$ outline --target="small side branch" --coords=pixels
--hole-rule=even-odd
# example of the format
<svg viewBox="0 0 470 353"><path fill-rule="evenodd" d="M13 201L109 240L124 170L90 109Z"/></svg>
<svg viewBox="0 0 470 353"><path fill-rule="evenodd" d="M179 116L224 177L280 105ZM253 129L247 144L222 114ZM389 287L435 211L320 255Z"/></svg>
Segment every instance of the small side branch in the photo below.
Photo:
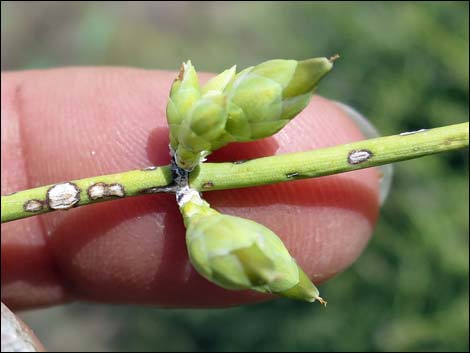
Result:
<svg viewBox="0 0 470 353"><path fill-rule="evenodd" d="M424 156L469 147L469 123L463 123L434 129L411 132L310 151L280 155L244 161L228 163L204 163L190 173L190 186L199 191L209 191L249 187L322 176L357 170ZM175 189L170 165L159 167L155 167L55 184L9 194L1 197L1 222L7 222L56 210L63 210L98 202L151 193L168 192L174 193Z"/></svg>

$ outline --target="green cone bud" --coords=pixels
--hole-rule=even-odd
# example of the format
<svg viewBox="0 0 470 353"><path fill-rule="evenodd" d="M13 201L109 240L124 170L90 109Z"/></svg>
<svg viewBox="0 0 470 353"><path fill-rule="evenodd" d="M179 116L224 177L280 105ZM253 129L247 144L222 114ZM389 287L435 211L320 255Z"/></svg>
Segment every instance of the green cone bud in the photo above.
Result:
<svg viewBox="0 0 470 353"><path fill-rule="evenodd" d="M221 214L210 208L207 203L200 204L189 201L181 208L187 229L186 240L189 257L193 265L200 274L210 281L226 289L238 290L249 289L267 293L272 293L294 299L312 301L319 298L317 289L296 263L277 235L264 226L253 221L237 217Z"/></svg>
<svg viewBox="0 0 470 353"><path fill-rule="evenodd" d="M212 151L215 150L214 143L219 144L224 138L230 138L225 132L225 128L227 116L227 100L225 95L212 90L204 95L193 104L186 117L180 124L178 132L178 146L176 152L176 161L179 166L185 169L192 169L195 165L199 164L202 159Z"/></svg>
<svg viewBox="0 0 470 353"><path fill-rule="evenodd" d="M288 60L271 60L254 67L245 70L238 74L225 91L229 98L229 117L227 123L227 132L233 136L238 142L250 141L273 135L281 129L294 117L306 107L318 83L331 69L333 65L329 59L323 58L315 58L302 61Z"/></svg>
<svg viewBox="0 0 470 353"><path fill-rule="evenodd" d="M178 77L173 84L167 108L167 117L170 128L170 140L172 148L176 151L176 162L182 169L191 170L213 151L231 142L247 142L273 135L281 129L307 105L318 83L332 68L332 61L323 57L301 61L289 60L272 60L246 69L235 75L235 66L210 79L204 87L200 88L195 70L190 61L184 64Z"/></svg>
<svg viewBox="0 0 470 353"><path fill-rule="evenodd" d="M190 60L182 64L179 75L174 81L170 91L170 95L166 110L167 120L170 130L170 142L173 149L177 148L178 143L177 139L180 125L185 118L195 102L199 99L201 95L199 83L195 69Z"/></svg>
<svg viewBox="0 0 470 353"><path fill-rule="evenodd" d="M225 71L209 80L203 87L202 90L202 94L205 94L209 92L214 91L220 93L222 93L227 86L232 81L235 76L236 70L236 66L234 65L233 67Z"/></svg>

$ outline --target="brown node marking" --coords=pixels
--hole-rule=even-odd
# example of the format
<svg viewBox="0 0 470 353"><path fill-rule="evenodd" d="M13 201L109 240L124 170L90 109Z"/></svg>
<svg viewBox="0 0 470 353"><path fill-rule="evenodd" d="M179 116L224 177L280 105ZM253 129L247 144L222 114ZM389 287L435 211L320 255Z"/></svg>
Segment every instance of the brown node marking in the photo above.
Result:
<svg viewBox="0 0 470 353"><path fill-rule="evenodd" d="M41 211L44 205L43 201L35 199L31 199L24 203L23 207L26 212L36 212Z"/></svg>
<svg viewBox="0 0 470 353"><path fill-rule="evenodd" d="M236 164L236 165L245 163L246 162L250 160L247 159L243 159L245 160L240 160L232 162L232 164Z"/></svg>
<svg viewBox="0 0 470 353"><path fill-rule="evenodd" d="M315 299L321 304L325 306L326 308L327 302L327 301L322 298L323 297L317 296Z"/></svg>
<svg viewBox="0 0 470 353"><path fill-rule="evenodd" d="M151 188L147 188L141 189L138 191L138 193L143 194L150 194L162 192L160 190L160 188L156 187L149 187Z"/></svg>
<svg viewBox="0 0 470 353"><path fill-rule="evenodd" d="M370 151L366 149L361 149L363 150L355 150L351 151L348 155L348 163L352 165L354 165L362 163L366 161L372 157L373 153Z"/></svg>
<svg viewBox="0 0 470 353"><path fill-rule="evenodd" d="M171 183L164 186L151 187L138 190L137 193L144 194L166 193L175 193L176 191L176 185L173 181Z"/></svg>
<svg viewBox="0 0 470 353"><path fill-rule="evenodd" d="M181 81L182 80L183 80L185 70L184 69L184 63L183 63L180 68L179 73L177 77L177 79Z"/></svg>
<svg viewBox="0 0 470 353"><path fill-rule="evenodd" d="M121 184L115 183L111 184L107 184L103 182L98 182L88 187L87 192L88 195L91 200L94 200L106 197L125 197L125 192L124 188Z"/></svg>
<svg viewBox="0 0 470 353"><path fill-rule="evenodd" d="M206 182L201 186L205 189L209 189L213 187L214 187L214 183L210 181L208 182Z"/></svg>
<svg viewBox="0 0 470 353"><path fill-rule="evenodd" d="M286 176L288 178L294 178L299 176L300 174L297 172L293 172L291 173L287 173Z"/></svg>

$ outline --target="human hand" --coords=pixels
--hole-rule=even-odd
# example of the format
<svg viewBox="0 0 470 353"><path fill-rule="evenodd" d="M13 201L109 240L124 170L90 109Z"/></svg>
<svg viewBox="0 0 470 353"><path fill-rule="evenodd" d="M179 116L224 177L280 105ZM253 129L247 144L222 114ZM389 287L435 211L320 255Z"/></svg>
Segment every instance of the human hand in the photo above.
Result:
<svg viewBox="0 0 470 353"><path fill-rule="evenodd" d="M2 225L2 300L13 309L29 308L77 300L187 307L192 306L226 306L262 300L268 296L252 292L228 291L211 284L196 273L188 262L184 238L184 227L173 196L161 194L91 205L66 212L56 212ZM43 71L14 72L2 74L2 194L51 183L169 163L167 125L165 115L165 107L171 83L176 74L171 72L110 68L74 68ZM351 264L361 252L370 237L378 212L378 173L374 168L339 175L247 189L209 192L204 196L216 208L225 213L249 218L267 226L280 236L293 256L316 283L324 281ZM363 139L361 132L343 110L329 100L316 96L304 111L275 136L256 142L230 145L210 155L209 161L230 161L305 150L350 142Z"/></svg>

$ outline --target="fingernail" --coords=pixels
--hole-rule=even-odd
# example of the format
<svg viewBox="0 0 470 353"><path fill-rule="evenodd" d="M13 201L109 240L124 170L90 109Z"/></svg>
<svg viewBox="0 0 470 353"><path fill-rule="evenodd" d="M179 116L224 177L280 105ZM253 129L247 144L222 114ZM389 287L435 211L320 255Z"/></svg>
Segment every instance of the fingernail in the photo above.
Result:
<svg viewBox="0 0 470 353"><path fill-rule="evenodd" d="M373 138L380 137L381 135L371 122L355 109L341 102L334 101L355 123L356 125L366 138ZM392 164L388 164L377 167L379 171L380 176L379 183L380 181L379 201L381 206L383 205L390 191L391 186L393 178L393 168Z"/></svg>
<svg viewBox="0 0 470 353"><path fill-rule="evenodd" d="M30 332L25 327L7 307L2 302L1 307L1 352L35 352L39 351L35 344Z"/></svg>

